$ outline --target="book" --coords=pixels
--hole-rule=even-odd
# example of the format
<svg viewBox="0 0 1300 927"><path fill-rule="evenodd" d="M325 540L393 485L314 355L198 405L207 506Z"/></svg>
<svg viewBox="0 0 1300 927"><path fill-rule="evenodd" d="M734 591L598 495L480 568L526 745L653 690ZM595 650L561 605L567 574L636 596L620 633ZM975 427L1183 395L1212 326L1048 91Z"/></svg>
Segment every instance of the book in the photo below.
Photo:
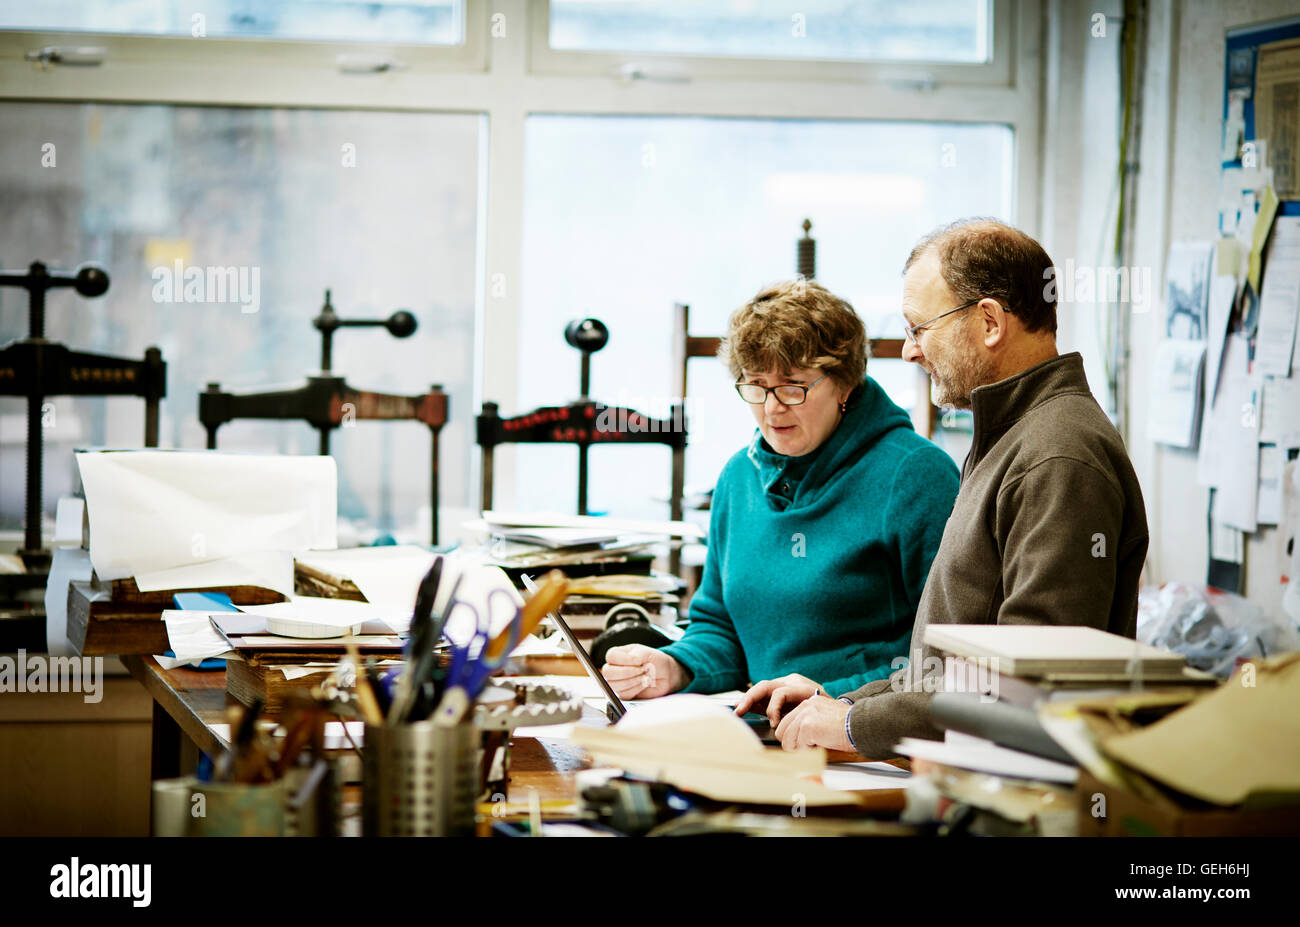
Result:
<svg viewBox="0 0 1300 927"><path fill-rule="evenodd" d="M1181 679L1186 661L1184 656L1090 627L1035 625L969 625L940 624L926 626L923 642L934 648L961 657L988 660L997 672L1004 675L1037 678L1055 678L1061 681L1085 681L1099 677L1122 680L1135 677Z"/></svg>
<svg viewBox="0 0 1300 927"><path fill-rule="evenodd" d="M1071 678L1056 674L1041 678L1021 677L997 672L986 662L982 665L978 660L962 657L946 656L943 692L963 692L990 696L1002 701L1025 708L1035 708L1044 703L1082 698L1101 698L1131 693L1137 688L1137 680L1129 676L1097 674ZM1185 687L1197 690L1214 687L1221 682L1217 677L1185 665L1178 675L1143 676L1140 684L1146 688L1176 689Z"/></svg>

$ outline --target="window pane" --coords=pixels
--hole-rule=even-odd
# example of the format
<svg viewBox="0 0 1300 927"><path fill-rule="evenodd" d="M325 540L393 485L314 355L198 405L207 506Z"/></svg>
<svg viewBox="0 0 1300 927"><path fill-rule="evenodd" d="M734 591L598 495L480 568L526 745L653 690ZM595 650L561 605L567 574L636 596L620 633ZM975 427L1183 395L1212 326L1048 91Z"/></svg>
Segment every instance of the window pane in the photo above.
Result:
<svg viewBox="0 0 1300 927"><path fill-rule="evenodd" d="M978 63L990 60L990 12L988 0L932 0L922 3L900 3L895 0L809 0L796 4L755 0L551 0L550 45L559 50L614 52L618 51L707 56L837 60L930 61Z"/></svg>
<svg viewBox="0 0 1300 927"><path fill-rule="evenodd" d="M813 221L818 281L854 304L873 337L901 337L901 267L914 241L937 225L968 215L1011 216L1011 130L1005 126L870 122L631 117L533 116L527 124L521 344L536 346L521 355L517 410L571 400L579 391L579 354L563 342L562 329L569 319L596 316L611 328L608 346L592 358L592 396L632 407L653 415L665 415L675 381L670 360L674 301L690 304L693 335L722 335L729 313L768 283L795 276L795 246L805 216ZM690 363L687 489L711 487L725 460L748 441L755 423L720 362L701 358ZM644 517L666 517L670 479L670 453L666 448L598 447L590 452L590 508ZM520 506L573 511L577 453L571 448L541 450L520 448ZM911 409L917 387L909 367L891 373L883 360L868 364L901 406Z"/></svg>
<svg viewBox="0 0 1300 927"><path fill-rule="evenodd" d="M320 336L312 325L327 287L342 318L385 318L400 307L415 313L419 328L401 341L380 328L346 328L335 333L332 369L357 389L416 396L441 383L452 399L441 441L443 506L467 506L472 423L478 165L483 116L469 115L201 107L9 103L0 110L0 255L4 269L24 268L35 259L63 269L93 259L111 274L110 290L98 299L81 299L66 289L53 290L47 300L47 337L81 350L137 358L156 343L168 365L159 436L164 447L203 448L207 437L197 418L198 393L212 380L228 390L262 391L299 383L320 367ZM410 529L415 540L428 539L430 433L415 421L357 421L333 432L331 449L339 463L339 514L383 531ZM45 508L71 489L75 445L141 446L144 403L139 399L53 397L53 427L46 430ZM171 302L157 285L178 260L184 269L234 267L257 271L257 312L246 312L244 300L198 301L177 290ZM16 528L23 520L24 399L0 397L0 522ZM235 420L217 431L221 450L316 454L319 434L303 422ZM28 335L26 292L6 287L0 290L0 344Z"/></svg>
<svg viewBox="0 0 1300 927"><path fill-rule="evenodd" d="M415 44L452 45L462 43L464 0L207 0L199 6L180 0L116 0L110 4L99 0L0 0L0 28L220 38L266 38L321 41L391 42Z"/></svg>

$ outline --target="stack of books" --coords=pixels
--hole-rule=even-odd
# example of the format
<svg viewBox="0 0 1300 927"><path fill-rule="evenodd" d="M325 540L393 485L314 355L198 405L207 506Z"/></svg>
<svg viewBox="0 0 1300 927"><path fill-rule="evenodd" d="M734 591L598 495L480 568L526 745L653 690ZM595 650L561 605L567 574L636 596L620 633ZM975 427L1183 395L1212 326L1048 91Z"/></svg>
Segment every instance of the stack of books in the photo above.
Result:
<svg viewBox="0 0 1300 927"><path fill-rule="evenodd" d="M1079 816L1075 791L1082 759L1096 744L1055 719L1076 717L1075 706L1126 703L1125 708L1140 707L1145 722L1187 704L1220 681L1188 666L1181 655L1088 627L1025 625L933 625L926 628L925 644L945 654L942 682L915 679L937 693L931 703L932 722L947 733L943 742L908 738L897 748L913 759L913 773L932 784L935 818L960 813L963 827L977 833L1060 835L1077 833Z"/></svg>
<svg viewBox="0 0 1300 927"><path fill-rule="evenodd" d="M699 539L704 535L701 527L685 522L657 522L550 514L516 514L487 511L481 519L466 525L483 536L482 561L500 567L517 582L520 575L558 568L571 579L570 591L563 610L574 631L594 633L603 629L609 610L622 603L635 603L652 616L677 608L684 585L679 578L651 569L656 552L685 539Z"/></svg>

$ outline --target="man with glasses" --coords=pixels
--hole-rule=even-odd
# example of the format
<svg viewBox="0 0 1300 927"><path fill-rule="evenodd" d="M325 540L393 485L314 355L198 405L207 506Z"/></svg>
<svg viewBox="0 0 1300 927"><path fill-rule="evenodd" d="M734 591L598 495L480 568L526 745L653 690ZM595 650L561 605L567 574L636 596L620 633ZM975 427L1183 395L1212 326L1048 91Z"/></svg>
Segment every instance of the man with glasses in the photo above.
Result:
<svg viewBox="0 0 1300 927"><path fill-rule="evenodd" d="M870 758L889 757L902 737L943 737L927 713L936 680L924 678L943 663L923 641L925 627L932 623L1085 625L1133 637L1139 582L1149 540L1142 493L1120 436L1090 393L1080 354L1057 355L1054 269L1041 245L1020 231L993 220L966 220L937 230L915 246L904 267L903 311L907 336L903 357L928 371L936 405L973 409L973 442L963 468L960 491L927 580L912 632L910 662L887 678L825 698L816 686L790 677L759 682L737 706L738 713L765 706L784 747L820 746L858 752Z"/></svg>

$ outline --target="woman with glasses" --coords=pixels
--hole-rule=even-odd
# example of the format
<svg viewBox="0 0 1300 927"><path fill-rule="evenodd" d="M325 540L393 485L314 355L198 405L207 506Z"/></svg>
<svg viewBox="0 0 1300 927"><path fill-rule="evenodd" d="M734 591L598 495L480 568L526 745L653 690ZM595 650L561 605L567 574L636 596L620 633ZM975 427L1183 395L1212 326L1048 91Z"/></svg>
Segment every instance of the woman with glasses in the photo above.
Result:
<svg viewBox="0 0 1300 927"><path fill-rule="evenodd" d="M867 343L864 326L850 305L814 282L796 280L768 289L734 312L718 355L736 378L736 391L756 420L755 436L724 467L714 491L703 579L690 604L690 623L682 639L658 650L638 645L611 648L602 672L622 698L647 698L683 691L707 693L746 689L751 681L789 676L822 692L844 692L889 675L894 658L905 655L921 591L958 491L958 471L948 455L913 430L909 418L865 372Z"/></svg>

